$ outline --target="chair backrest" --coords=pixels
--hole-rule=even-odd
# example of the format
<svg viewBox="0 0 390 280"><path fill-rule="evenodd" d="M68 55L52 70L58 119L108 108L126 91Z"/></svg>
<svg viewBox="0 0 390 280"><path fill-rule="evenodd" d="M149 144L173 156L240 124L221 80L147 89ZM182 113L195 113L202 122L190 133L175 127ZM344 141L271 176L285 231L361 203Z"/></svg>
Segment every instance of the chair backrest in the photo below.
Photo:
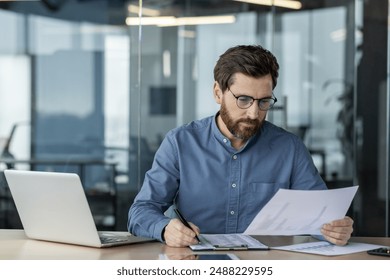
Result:
<svg viewBox="0 0 390 280"><path fill-rule="evenodd" d="M0 170L0 210L1 212L4 208L4 202L10 198L12 198L11 197L9 189L4 173L4 171Z"/></svg>
<svg viewBox="0 0 390 280"><path fill-rule="evenodd" d="M23 228L18 214L11 194L3 170L0 170L0 228L7 229L21 229Z"/></svg>

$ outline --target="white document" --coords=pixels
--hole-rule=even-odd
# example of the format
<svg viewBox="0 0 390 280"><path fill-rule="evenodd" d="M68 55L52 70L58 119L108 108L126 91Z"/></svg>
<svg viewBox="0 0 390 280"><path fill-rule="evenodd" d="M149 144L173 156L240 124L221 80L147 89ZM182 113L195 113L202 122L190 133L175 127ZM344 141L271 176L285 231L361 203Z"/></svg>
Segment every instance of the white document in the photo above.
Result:
<svg viewBox="0 0 390 280"><path fill-rule="evenodd" d="M321 241L319 242L315 242L298 244L285 246L276 247L272 247L272 249L291 251L297 252L314 254L330 256L349 254L366 251L382 247L384 245L378 245L362 243L357 243L351 242L344 246L338 246L325 241Z"/></svg>
<svg viewBox="0 0 390 280"><path fill-rule="evenodd" d="M328 223L334 220L343 218L347 212L349 208L354 196L357 192L358 186L327 190L300 190L280 189L273 197L260 211L243 234L252 235L297 235L304 234L321 235L320 230L323 224Z"/></svg>

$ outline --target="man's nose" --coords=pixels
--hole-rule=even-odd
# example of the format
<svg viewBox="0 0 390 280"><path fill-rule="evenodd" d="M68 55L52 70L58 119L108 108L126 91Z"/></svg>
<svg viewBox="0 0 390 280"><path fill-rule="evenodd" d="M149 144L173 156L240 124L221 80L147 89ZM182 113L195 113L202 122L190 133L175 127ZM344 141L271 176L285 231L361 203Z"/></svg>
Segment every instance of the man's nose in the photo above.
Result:
<svg viewBox="0 0 390 280"><path fill-rule="evenodd" d="M256 99L253 104L247 109L247 116L251 119L257 119L259 116L259 112L260 110L258 105L258 101Z"/></svg>

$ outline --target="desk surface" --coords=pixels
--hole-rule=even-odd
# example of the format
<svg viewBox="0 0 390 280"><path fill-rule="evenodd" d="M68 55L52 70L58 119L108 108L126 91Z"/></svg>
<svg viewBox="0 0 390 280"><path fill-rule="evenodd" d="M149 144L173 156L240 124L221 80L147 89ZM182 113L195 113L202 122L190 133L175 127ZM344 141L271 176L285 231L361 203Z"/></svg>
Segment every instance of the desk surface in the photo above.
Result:
<svg viewBox="0 0 390 280"><path fill-rule="evenodd" d="M0 259L11 260L23 259L24 260L47 260L51 259L62 260L94 260L98 259L125 260L154 260L159 259L159 254L166 254L172 259L181 259L196 254L188 248L173 248L158 242L128 245L116 247L100 249L80 246L33 240L28 239L25 235L23 230L10 230L0 229ZM269 250L265 251L235 251L234 253L241 259L254 260L258 259L275 260L310 260L327 259L334 260L338 259L351 260L361 259L366 260L375 259L390 260L387 257L375 256L370 255L365 252L339 256L334 256L330 257L317 255L291 252L276 250ZM265 244L271 246L295 244L304 242L317 241L312 238L307 236L297 236L293 237L281 236L259 236L258 239ZM380 237L353 237L351 241L390 246L390 238Z"/></svg>

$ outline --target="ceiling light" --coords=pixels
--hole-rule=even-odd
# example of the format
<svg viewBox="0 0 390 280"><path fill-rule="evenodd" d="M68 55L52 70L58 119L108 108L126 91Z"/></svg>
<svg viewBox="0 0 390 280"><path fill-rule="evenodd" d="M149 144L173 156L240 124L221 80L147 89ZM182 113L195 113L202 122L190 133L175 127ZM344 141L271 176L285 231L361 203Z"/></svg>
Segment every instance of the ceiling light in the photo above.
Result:
<svg viewBox="0 0 390 280"><path fill-rule="evenodd" d="M300 1L288 0L234 0L232 1L243 2L253 4L271 6L275 6L293 9L301 9L302 7L302 5Z"/></svg>
<svg viewBox="0 0 390 280"><path fill-rule="evenodd" d="M215 24L227 24L234 23L236 19L235 16L231 15L227 15L223 16L209 16L189 17L184 17L176 18L176 22L169 24L171 23L163 24L159 24L159 26L171 26L190 25L194 25Z"/></svg>
<svg viewBox="0 0 390 280"><path fill-rule="evenodd" d="M236 19L234 15L226 15L224 16L211 16L189 17L183 17L177 18L172 16L166 17L141 17L143 18L130 17L126 18L126 25L154 25L162 27L171 26L191 25L212 24L223 24L234 23Z"/></svg>
<svg viewBox="0 0 390 280"><path fill-rule="evenodd" d="M161 13L158 9L154 9L150 8L142 7L141 12L142 10L142 15L151 16L160 16L161 14ZM131 5L131 3L128 7L128 10L130 13L139 14L140 10L140 7L137 5Z"/></svg>
<svg viewBox="0 0 390 280"><path fill-rule="evenodd" d="M132 26L133 25L154 25L167 24L171 24L175 22L176 18L172 16L164 16L162 17L140 17L142 18L136 17L127 17L126 20L126 25Z"/></svg>

